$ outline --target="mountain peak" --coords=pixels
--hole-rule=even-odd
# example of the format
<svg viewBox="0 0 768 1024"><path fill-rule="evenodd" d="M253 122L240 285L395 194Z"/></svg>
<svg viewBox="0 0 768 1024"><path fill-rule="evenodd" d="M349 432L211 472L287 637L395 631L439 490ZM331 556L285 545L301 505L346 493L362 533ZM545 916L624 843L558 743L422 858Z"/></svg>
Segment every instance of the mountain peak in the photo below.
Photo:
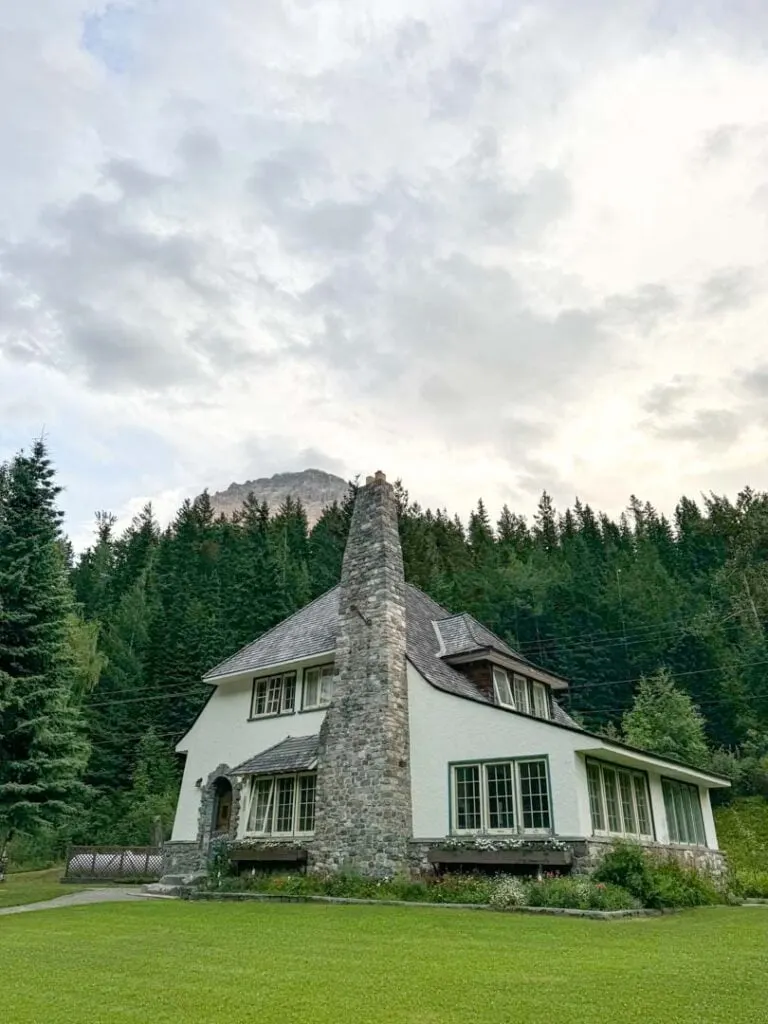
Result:
<svg viewBox="0 0 768 1024"><path fill-rule="evenodd" d="M300 500L305 509L310 526L315 523L326 506L345 497L348 490L348 482L338 476L316 468L309 468L299 472L277 473L270 477L260 478L239 483L233 482L224 490L211 495L211 503L216 513L222 513L228 516L240 509L248 494L252 491L258 501L265 501L273 513L289 496Z"/></svg>

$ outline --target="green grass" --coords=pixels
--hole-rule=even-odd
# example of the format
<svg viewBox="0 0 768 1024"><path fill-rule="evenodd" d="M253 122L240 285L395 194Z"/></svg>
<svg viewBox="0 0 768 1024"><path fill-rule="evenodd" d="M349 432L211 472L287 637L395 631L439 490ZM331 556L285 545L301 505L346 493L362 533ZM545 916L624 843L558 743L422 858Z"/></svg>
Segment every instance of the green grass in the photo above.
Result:
<svg viewBox="0 0 768 1024"><path fill-rule="evenodd" d="M764 974L768 934L767 909L716 908L657 918L613 923L437 909L310 905L145 902L50 911L0 918L0 962L3 966L2 1018L14 1024L127 1024L189 1024L238 1024L252 1020L264 1024L474 1024L540 1021L575 1024L614 1020L627 1024L763 1024L766 1020Z"/></svg>
<svg viewBox="0 0 768 1024"><path fill-rule="evenodd" d="M0 907L14 906L51 899L69 892L75 892L89 887L84 885L73 885L61 884L59 880L63 872L63 868L54 868L41 871L13 873L7 874L4 882L0 883Z"/></svg>

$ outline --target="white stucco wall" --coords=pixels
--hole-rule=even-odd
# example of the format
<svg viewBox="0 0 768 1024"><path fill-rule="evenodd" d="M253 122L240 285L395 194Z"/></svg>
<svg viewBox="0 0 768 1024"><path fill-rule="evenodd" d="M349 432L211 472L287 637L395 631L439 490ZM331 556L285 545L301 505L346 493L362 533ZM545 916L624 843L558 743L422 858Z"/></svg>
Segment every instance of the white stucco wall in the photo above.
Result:
<svg viewBox="0 0 768 1024"><path fill-rule="evenodd" d="M173 841L195 841L197 834L201 790L195 786L196 780L202 778L203 784L220 763L234 766L290 736L304 736L318 733L326 711L298 712L249 721L252 689L251 677L219 684L197 720L177 748L187 754L172 835Z"/></svg>
<svg viewBox="0 0 768 1024"><path fill-rule="evenodd" d="M450 829L449 806L449 766L451 762L474 759L514 758L544 755L548 757L551 788L551 806L555 833L561 837L586 838L592 835L585 756L576 752L590 746L598 757L601 741L518 714L455 697L433 688L412 665L408 666L412 793L414 838L434 839L446 836ZM657 770L650 759L642 766L648 775L656 838L659 843L669 843L669 838L661 784L662 770ZM701 804L708 847L718 848L708 789L701 788ZM603 760L619 760L622 755L605 744Z"/></svg>
<svg viewBox="0 0 768 1024"><path fill-rule="evenodd" d="M521 715L458 698L433 688L409 663L408 670L413 834L416 839L437 839L449 832L449 764L454 761L547 755L549 767L553 821L556 834L565 838L590 837L591 829L585 759L577 750L600 745L601 741ZM222 763L232 767L290 736L317 734L326 711L297 712L249 722L252 687L251 676L220 683L201 714L177 748L187 754L172 835L173 841L195 841L197 834L201 790L194 785L198 778L204 781ZM644 766L648 774L656 838L661 844L669 841L660 775L650 759ZM701 788L701 804L708 847L718 849L718 845L708 790ZM622 755L606 750L604 759L611 760Z"/></svg>

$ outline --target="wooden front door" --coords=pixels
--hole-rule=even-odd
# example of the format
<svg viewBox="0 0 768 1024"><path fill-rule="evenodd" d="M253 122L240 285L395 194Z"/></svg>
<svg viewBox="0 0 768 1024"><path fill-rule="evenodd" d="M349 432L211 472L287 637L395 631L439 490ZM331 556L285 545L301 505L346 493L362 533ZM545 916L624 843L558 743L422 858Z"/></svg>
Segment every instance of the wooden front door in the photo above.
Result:
<svg viewBox="0 0 768 1024"><path fill-rule="evenodd" d="M229 830L232 807L232 790L228 783L225 787L218 788L216 800L214 819L214 832L226 832Z"/></svg>

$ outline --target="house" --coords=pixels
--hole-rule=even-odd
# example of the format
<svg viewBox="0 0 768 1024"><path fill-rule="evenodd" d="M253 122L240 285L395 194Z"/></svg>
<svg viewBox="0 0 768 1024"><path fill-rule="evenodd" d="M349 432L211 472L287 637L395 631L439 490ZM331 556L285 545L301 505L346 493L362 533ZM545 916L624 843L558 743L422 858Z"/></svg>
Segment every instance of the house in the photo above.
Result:
<svg viewBox="0 0 768 1024"><path fill-rule="evenodd" d="M164 851L167 875L199 869L216 837L228 837L231 859L241 866L295 864L317 871L348 870L377 875L452 865L493 865L495 869L521 870L550 865L579 869L591 864L616 837L628 837L715 871L722 866L710 801L710 790L729 785L720 777L585 731L560 706L568 682L531 662L467 614L451 614L404 580L394 489L379 472L357 493L340 584L211 670L204 679L213 688L209 700L176 749L187 756L172 836Z"/></svg>

